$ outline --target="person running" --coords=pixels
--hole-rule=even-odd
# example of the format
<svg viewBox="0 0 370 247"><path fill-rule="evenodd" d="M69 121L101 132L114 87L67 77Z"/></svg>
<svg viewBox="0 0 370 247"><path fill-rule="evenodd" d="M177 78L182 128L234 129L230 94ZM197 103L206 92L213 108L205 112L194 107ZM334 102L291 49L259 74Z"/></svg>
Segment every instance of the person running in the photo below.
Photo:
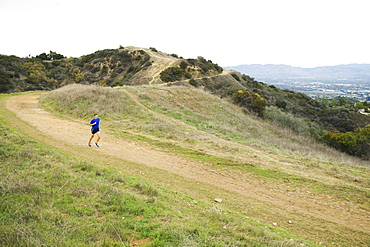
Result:
<svg viewBox="0 0 370 247"><path fill-rule="evenodd" d="M99 119L98 114L94 114L94 118L91 120L89 125L92 126L91 129L91 134L92 134L89 140L88 145L90 148L91 146L91 142L96 134L97 135L97 139L95 143L96 146L99 147L100 135L100 131L99 127L100 123L100 117Z"/></svg>

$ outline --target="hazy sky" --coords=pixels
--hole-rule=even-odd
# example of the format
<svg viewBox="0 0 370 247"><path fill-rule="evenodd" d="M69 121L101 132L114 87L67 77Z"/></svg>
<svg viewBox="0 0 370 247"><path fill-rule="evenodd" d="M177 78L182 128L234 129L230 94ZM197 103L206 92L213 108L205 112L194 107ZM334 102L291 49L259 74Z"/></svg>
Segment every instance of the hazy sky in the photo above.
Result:
<svg viewBox="0 0 370 247"><path fill-rule="evenodd" d="M20 57L35 56L45 52L54 51L69 57L76 57L89 54L101 49L114 49L120 46L136 46L146 48L152 47L169 54L174 53L185 58L195 58L200 55L222 66L228 66L244 64L284 64L301 67L311 67L355 63L370 63L370 37L369 30L370 18L369 9L370 3L366 0L232 0L225 1L215 0L128 0L0 0L0 21L1 25L0 54L15 55Z"/></svg>

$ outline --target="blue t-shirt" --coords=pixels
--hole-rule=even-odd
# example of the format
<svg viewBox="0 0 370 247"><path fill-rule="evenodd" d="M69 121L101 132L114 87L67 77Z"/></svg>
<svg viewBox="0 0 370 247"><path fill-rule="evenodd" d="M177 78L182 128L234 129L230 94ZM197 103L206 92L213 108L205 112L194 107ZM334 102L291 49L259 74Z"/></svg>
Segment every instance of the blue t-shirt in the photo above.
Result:
<svg viewBox="0 0 370 247"><path fill-rule="evenodd" d="M100 119L98 118L95 119L95 118L91 120L90 124L97 123L93 125L92 124L92 129L99 129Z"/></svg>

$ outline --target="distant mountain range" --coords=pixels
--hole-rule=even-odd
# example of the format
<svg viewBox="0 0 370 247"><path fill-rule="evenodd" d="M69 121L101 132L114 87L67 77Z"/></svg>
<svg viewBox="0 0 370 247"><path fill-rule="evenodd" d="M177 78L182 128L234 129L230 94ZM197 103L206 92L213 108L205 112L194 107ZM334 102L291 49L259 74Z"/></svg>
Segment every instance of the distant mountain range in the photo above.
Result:
<svg viewBox="0 0 370 247"><path fill-rule="evenodd" d="M262 81L271 84L278 82L307 82L318 81L328 83L370 83L370 64L353 64L332 66L328 66L313 68L306 68L294 67L287 65L283 65L269 64L265 65L257 64L253 64L249 65L243 65L224 67L227 70L234 70L252 77L259 81Z"/></svg>

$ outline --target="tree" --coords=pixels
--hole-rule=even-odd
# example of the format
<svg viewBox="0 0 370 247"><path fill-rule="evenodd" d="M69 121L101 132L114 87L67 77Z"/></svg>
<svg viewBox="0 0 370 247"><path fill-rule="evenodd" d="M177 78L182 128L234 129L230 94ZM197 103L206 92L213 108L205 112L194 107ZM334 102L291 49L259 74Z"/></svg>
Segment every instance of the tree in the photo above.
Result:
<svg viewBox="0 0 370 247"><path fill-rule="evenodd" d="M42 60L56 60L65 58L66 57L62 55L52 51L50 51L49 54L43 53L37 56L36 57L36 58L40 58Z"/></svg>
<svg viewBox="0 0 370 247"><path fill-rule="evenodd" d="M50 60L47 54L45 53L43 53L37 56L36 57L36 58L40 58L42 60Z"/></svg>
<svg viewBox="0 0 370 247"><path fill-rule="evenodd" d="M341 106L346 105L344 104L348 101L343 97L340 97L338 98L339 102L340 107Z"/></svg>

